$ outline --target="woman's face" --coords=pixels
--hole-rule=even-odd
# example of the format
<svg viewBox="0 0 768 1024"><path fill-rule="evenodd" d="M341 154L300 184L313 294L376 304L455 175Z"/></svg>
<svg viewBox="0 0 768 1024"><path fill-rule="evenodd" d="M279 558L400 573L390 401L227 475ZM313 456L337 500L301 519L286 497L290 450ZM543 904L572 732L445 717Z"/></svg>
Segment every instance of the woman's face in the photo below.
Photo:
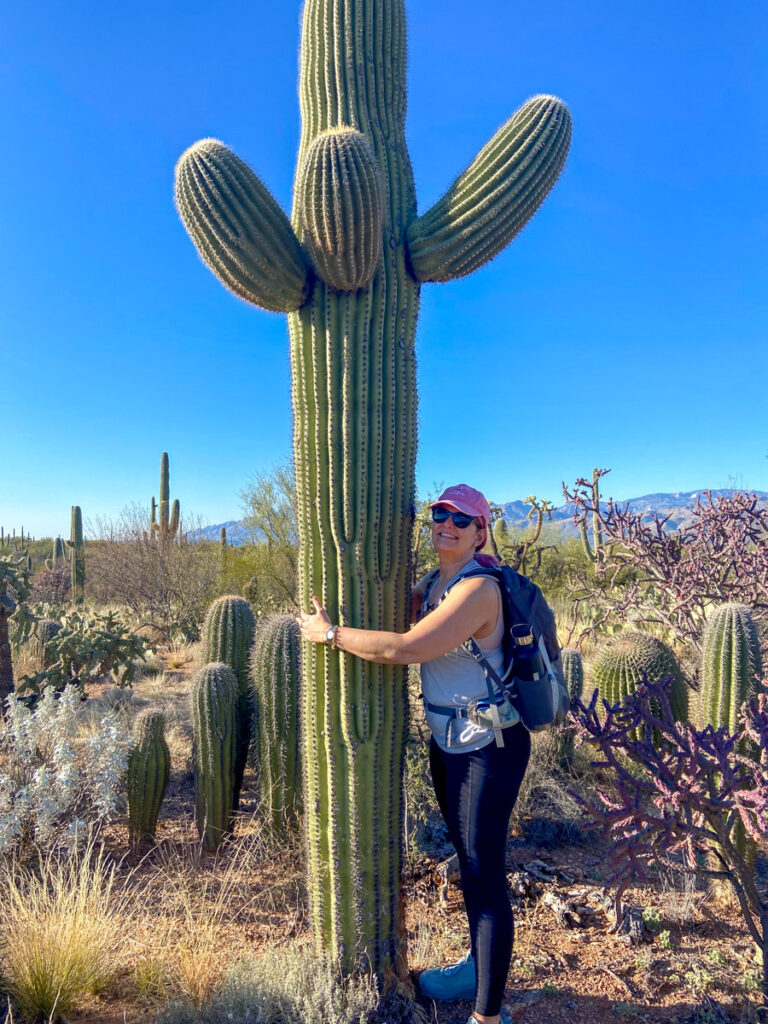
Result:
<svg viewBox="0 0 768 1024"><path fill-rule="evenodd" d="M462 529L456 526L451 516L443 523L432 522L432 541L435 550L439 556L444 554L449 555L451 560L473 556L476 550L484 544L486 530L478 526L475 519L468 526Z"/></svg>

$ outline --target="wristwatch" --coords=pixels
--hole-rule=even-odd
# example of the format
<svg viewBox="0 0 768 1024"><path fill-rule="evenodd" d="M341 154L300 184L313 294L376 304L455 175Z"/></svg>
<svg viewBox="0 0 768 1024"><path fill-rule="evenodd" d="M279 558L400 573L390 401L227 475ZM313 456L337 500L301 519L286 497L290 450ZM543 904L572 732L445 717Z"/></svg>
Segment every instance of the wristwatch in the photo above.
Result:
<svg viewBox="0 0 768 1024"><path fill-rule="evenodd" d="M335 650L338 646L336 637L339 626L337 625L331 625L327 630L325 634L325 643Z"/></svg>

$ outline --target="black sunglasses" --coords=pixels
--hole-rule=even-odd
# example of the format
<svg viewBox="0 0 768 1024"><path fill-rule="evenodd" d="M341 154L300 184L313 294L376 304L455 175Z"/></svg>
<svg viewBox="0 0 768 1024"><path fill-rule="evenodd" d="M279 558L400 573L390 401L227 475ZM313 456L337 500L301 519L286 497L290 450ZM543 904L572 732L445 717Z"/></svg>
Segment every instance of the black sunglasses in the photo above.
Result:
<svg viewBox="0 0 768 1024"><path fill-rule="evenodd" d="M471 523L475 522L476 517L461 512L455 511L444 506L438 506L431 509L433 523L442 524L451 518L455 527L462 530L467 528Z"/></svg>

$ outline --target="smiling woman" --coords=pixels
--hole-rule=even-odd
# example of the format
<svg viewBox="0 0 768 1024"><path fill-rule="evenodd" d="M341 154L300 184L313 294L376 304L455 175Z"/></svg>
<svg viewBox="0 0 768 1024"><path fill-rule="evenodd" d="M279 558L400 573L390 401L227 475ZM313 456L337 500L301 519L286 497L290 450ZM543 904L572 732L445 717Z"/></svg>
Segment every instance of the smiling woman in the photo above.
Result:
<svg viewBox="0 0 768 1024"><path fill-rule="evenodd" d="M360 629L333 623L316 597L314 614L300 613L299 620L304 640L325 644L371 662L394 664L420 663L422 687L428 724L432 733L430 760L436 796L459 857L463 890L470 930L471 950L458 964L426 971L419 980L423 993L434 999L475 999L474 1019L491 1024L508 1018L501 1014L501 1003L512 951L513 920L503 863L509 819L529 759L530 739L513 708L501 702L489 708L487 682L482 668L464 645L472 637L496 673L501 669L503 623L501 597L497 583L489 577L464 578L466 573L488 562L480 552L486 542L491 510L483 494L463 483L447 488L432 505L432 541L439 560L439 569L419 581L411 594L411 629L406 633Z"/></svg>

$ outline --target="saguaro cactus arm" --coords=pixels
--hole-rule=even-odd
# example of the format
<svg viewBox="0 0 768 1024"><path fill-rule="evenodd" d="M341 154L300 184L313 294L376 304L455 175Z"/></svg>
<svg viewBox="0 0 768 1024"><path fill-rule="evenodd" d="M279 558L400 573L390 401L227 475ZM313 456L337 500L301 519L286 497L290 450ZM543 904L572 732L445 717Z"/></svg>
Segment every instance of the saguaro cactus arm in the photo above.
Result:
<svg viewBox="0 0 768 1024"><path fill-rule="evenodd" d="M179 215L202 259L227 287L241 298L270 311L291 312L302 306L309 296L311 277L309 262L286 215L256 174L224 144L214 139L203 139L186 150L177 162L175 196Z"/></svg>
<svg viewBox="0 0 768 1024"><path fill-rule="evenodd" d="M567 107L555 96L539 95L526 102L498 131L439 201L408 227L407 240L412 271L419 282L444 282L469 274L497 255L519 232L535 213L555 183L565 162L571 139L571 119Z"/></svg>

